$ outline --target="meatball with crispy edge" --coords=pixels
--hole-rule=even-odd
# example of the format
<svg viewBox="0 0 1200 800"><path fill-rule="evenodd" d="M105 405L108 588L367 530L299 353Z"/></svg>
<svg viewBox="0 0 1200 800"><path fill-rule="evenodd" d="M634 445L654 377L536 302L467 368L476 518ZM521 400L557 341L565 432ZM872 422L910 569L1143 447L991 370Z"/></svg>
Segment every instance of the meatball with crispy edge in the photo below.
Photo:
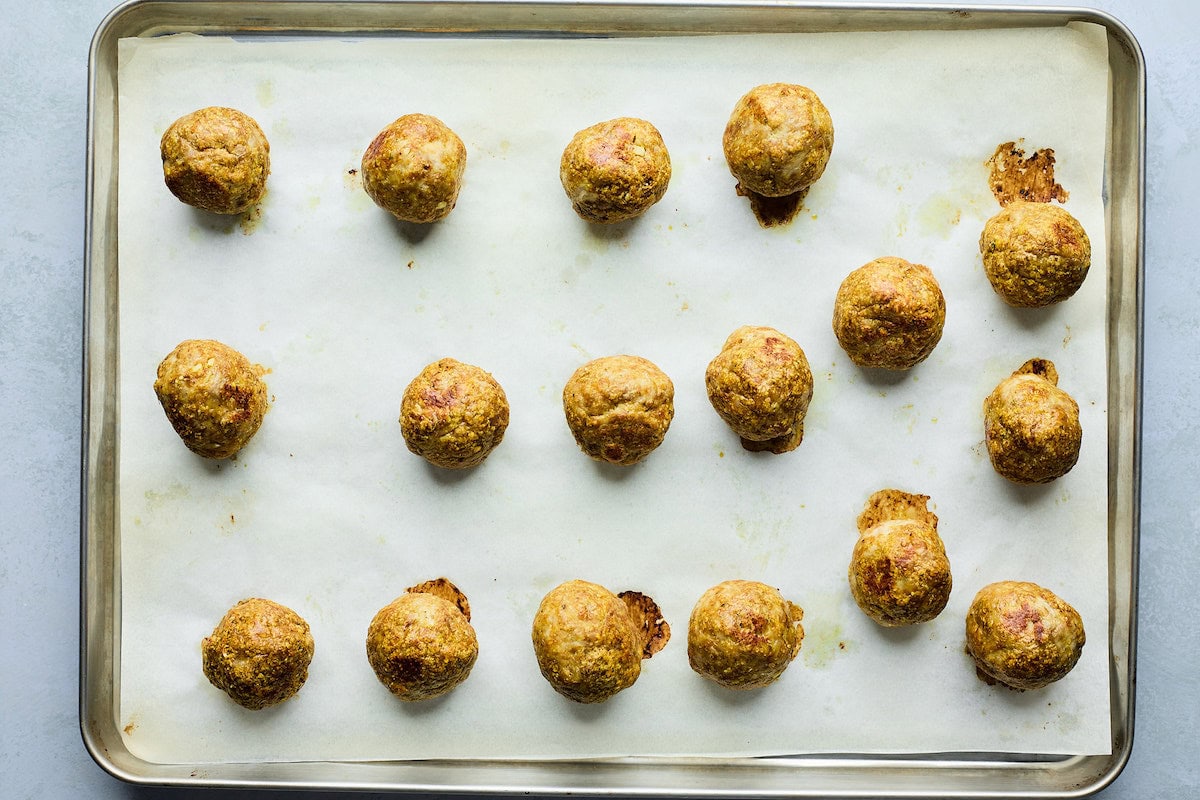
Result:
<svg viewBox="0 0 1200 800"><path fill-rule="evenodd" d="M966 617L966 638L968 651L974 660L978 675L989 683L997 682L1021 690L1042 688L1065 677L1079 660L1086 638L1081 617L1074 608L1051 591L1032 582L1002 581L984 586L973 599Z"/></svg>
<svg viewBox="0 0 1200 800"><path fill-rule="evenodd" d="M744 448L751 451L767 451L778 454L794 450L803 440L804 420L813 394L813 378L806 356L798 344L786 335L770 327L742 326L729 336L718 355L708 365L705 376L708 396L713 408L739 437Z"/></svg>
<svg viewBox="0 0 1200 800"><path fill-rule="evenodd" d="M687 653L691 668L703 677L730 689L751 689L764 687L776 681L800 651L804 634L802 624L803 610L783 597L777 589L755 581L729 580L709 588L694 605L689 621Z"/></svg>
<svg viewBox="0 0 1200 800"><path fill-rule="evenodd" d="M221 459L233 456L245 446L259 429L269 405L266 386L261 377L265 370L261 365L253 364L240 352L220 342L212 340L185 340L165 357L158 367L154 390L170 423L189 450L205 458Z"/></svg>
<svg viewBox="0 0 1200 800"><path fill-rule="evenodd" d="M436 466L448 469L462 469L477 466L501 443L509 421L509 404L503 389L491 375L480 368L449 358L443 358L426 366L410 383L403 394L399 421L408 449Z"/></svg>
<svg viewBox="0 0 1200 800"><path fill-rule="evenodd" d="M1078 291L1087 275L1091 262L1090 240L1080 223L1065 209L1049 203L1014 201L986 222L979 243L985 272L994 290L1009 305L1019 307L1044 307L1068 299Z"/></svg>
<svg viewBox="0 0 1200 800"><path fill-rule="evenodd" d="M464 595L448 579L440 578L410 588L376 613L368 628L366 646L368 660L379 681L400 700L412 702L433 699L449 692L467 679L479 655L476 633L470 623L470 608Z"/></svg>
<svg viewBox="0 0 1200 800"><path fill-rule="evenodd" d="M893 627L927 622L937 617L945 609L952 587L950 564L937 529L938 518L926 506L929 496L886 489L872 494L857 521L860 536L854 546L848 571L849 586L855 602L866 615L882 626Z"/></svg>
<svg viewBox="0 0 1200 800"><path fill-rule="evenodd" d="M183 116L170 125L161 138L160 149L165 183L170 191L185 204L214 213L228 215L243 213L261 200L266 190L266 182L270 169L270 148L266 136L253 118L236 109L221 107L206 107Z"/></svg>
<svg viewBox="0 0 1200 800"><path fill-rule="evenodd" d="M861 367L907 370L925 360L941 339L946 315L945 299L938 283L929 267L896 257L883 257L874 260L853 271L845 278L836 294L832 326L839 343L853 363Z"/></svg>
<svg viewBox="0 0 1200 800"><path fill-rule="evenodd" d="M651 657L665 646L670 637L670 629L652 598L638 592L626 592L616 595L599 585L581 580L572 580L559 585L544 597L535 615L532 628L532 643L541 673L557 693L573 701L586 704L603 702L632 685L640 675L642 659Z"/></svg>
<svg viewBox="0 0 1200 800"><path fill-rule="evenodd" d="M233 701L248 709L257 710L285 701L295 695L305 683L314 653L314 641L306 621L289 608L267 599L249 598L239 602L225 614L210 636L204 638L201 644L203 673L212 685L226 693Z"/></svg>
<svg viewBox="0 0 1200 800"><path fill-rule="evenodd" d="M593 360L577 369L563 388L563 406L567 422L578 445L591 459L628 467L643 460L663 441L674 415L674 386L668 376L646 358L628 355L617 355Z"/></svg>
<svg viewBox="0 0 1200 800"><path fill-rule="evenodd" d="M666 192L671 175L670 156L659 131L645 119L623 117L595 124L576 133L563 152L560 163L560 181L577 214L588 223L616 223L639 216L660 200Z"/></svg>
<svg viewBox="0 0 1200 800"><path fill-rule="evenodd" d="M361 162L361 172L364 189L376 204L403 222L430 223L445 218L455 207L460 191L467 158L466 148L461 139L438 118L424 114L408 114L397 119L382 130L366 149Z"/></svg>
<svg viewBox="0 0 1200 800"><path fill-rule="evenodd" d="M815 92L804 86L785 83L772 83L755 87L737 101L723 134L724 154L731 173L738 181L741 188L768 197L780 197L797 193L808 188L822 176L831 154L834 138L832 120L828 111Z"/></svg>
<svg viewBox="0 0 1200 800"><path fill-rule="evenodd" d="M996 387L983 402L985 442L993 467L998 474L1014 483L1025 484L1047 483L1065 475L1078 462L1082 438L1078 404L1069 394L1057 386L1058 375L1053 363L1048 360L1036 358L1028 361Z"/></svg>

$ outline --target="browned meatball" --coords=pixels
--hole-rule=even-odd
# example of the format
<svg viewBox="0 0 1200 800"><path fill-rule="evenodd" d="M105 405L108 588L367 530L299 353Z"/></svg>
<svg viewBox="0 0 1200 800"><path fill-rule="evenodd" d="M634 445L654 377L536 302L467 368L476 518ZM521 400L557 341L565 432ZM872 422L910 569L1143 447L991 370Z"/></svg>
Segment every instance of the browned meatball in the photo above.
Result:
<svg viewBox="0 0 1200 800"><path fill-rule="evenodd" d="M480 464L501 442L509 421L509 405L504 391L491 375L478 367L446 357L427 366L410 382L403 395L399 420L403 436L410 451L426 459L430 464L449 469L469 468Z"/></svg>
<svg viewBox="0 0 1200 800"><path fill-rule="evenodd" d="M596 584L580 580L572 580L558 586L544 597L535 615L532 628L533 648L542 674L558 694L580 703L604 702L636 681L640 674L642 659L650 657L665 645L671 632L653 599L636 592L624 592L619 596Z"/></svg>
<svg viewBox="0 0 1200 800"><path fill-rule="evenodd" d="M238 110L221 107L206 107L188 114L175 121L161 137L160 148L165 182L170 191L181 201L196 208L219 214L236 214L246 211L263 197L270 168L270 146L256 120Z"/></svg>
<svg viewBox="0 0 1200 800"><path fill-rule="evenodd" d="M979 675L990 683L999 682L1015 689L1037 689L1063 678L1078 662L1086 639L1081 617L1075 609L1049 590L1031 582L1001 581L984 586L973 599L966 618L967 649L974 659Z"/></svg>
<svg viewBox="0 0 1200 800"><path fill-rule="evenodd" d="M726 127L723 138L724 153L731 172L743 189L769 197L780 197L806 190L822 176L831 154L834 138L832 121L828 111L815 92L805 86L783 83L773 83L754 87L736 103Z"/></svg>
<svg viewBox="0 0 1200 800"><path fill-rule="evenodd" d="M460 138L438 118L423 114L408 114L397 119L379 133L365 151L361 165L363 186L375 203L402 221L414 223L430 223L446 217L454 208L461 188L467 155L465 146Z"/></svg>
<svg viewBox="0 0 1200 800"><path fill-rule="evenodd" d="M728 688L739 689L761 688L776 681L800 651L804 634L802 625L803 609L783 598L778 590L756 581L731 580L713 586L704 593L693 608L689 621L688 640L688 658L692 669L702 676Z"/></svg>
<svg viewBox="0 0 1200 800"><path fill-rule="evenodd" d="M443 578L408 588L405 593L378 611L369 625L366 642L368 660L379 680L393 694L403 701L423 701L446 694L467 679L478 656L478 645L474 629L470 624L470 611L466 599L452 583Z"/></svg>
<svg viewBox="0 0 1200 800"><path fill-rule="evenodd" d="M986 275L999 296L1009 305L1021 307L1043 307L1069 298L1080 288L1090 267L1091 257L1090 240L1079 222L1065 209L1049 203L1014 201L985 223L979 244Z"/></svg>
<svg viewBox="0 0 1200 800"><path fill-rule="evenodd" d="M842 348L856 365L905 371L926 359L942 337L946 308L943 294L932 272L925 266L894 257L882 257L874 260L851 272L842 283L836 295L833 318L833 329Z"/></svg>
<svg viewBox="0 0 1200 800"><path fill-rule="evenodd" d="M929 496L911 494L887 488L872 495L858 521L860 536L855 545L848 572L850 589L856 603L865 614L881 625L891 627L927 622L938 616L947 604L952 586L950 566L942 541L937 532L937 517L925 507Z"/></svg>
<svg viewBox="0 0 1200 800"><path fill-rule="evenodd" d="M258 431L269 404L266 386L262 380L263 366L252 363L238 351L220 342L211 340L186 340L178 345L159 365L154 389L168 419L186 446L193 452L206 458L221 459L235 455Z"/></svg>
<svg viewBox="0 0 1200 800"><path fill-rule="evenodd" d="M580 448L593 459L623 466L633 465L643 460L663 441L674 415L674 387L668 376L647 359L628 354L596 359L580 367L567 382L563 391L563 404L567 422Z"/></svg>
<svg viewBox="0 0 1200 800"><path fill-rule="evenodd" d="M227 612L210 636L202 639L202 670L213 686L223 691L234 701L245 708L257 710L285 701L297 693L305 682L314 652L314 642L308 623L291 609L267 599L252 598L241 601Z"/></svg>
<svg viewBox="0 0 1200 800"><path fill-rule="evenodd" d="M615 223L639 216L662 198L667 189L671 174L669 153L659 132L650 122L641 119L624 117L595 124L576 133L563 152L560 164L560 177L563 187L575 210L586 222Z"/></svg>
<svg viewBox="0 0 1200 800"><path fill-rule="evenodd" d="M711 405L740 438L743 447L752 451L768 451L779 454L795 449L802 441L804 429L803 422L814 391L812 374L804 352L794 340L770 327L743 326L732 333L706 370L706 386Z"/></svg>
<svg viewBox="0 0 1200 800"><path fill-rule="evenodd" d="M1057 387L1058 375L1053 363L1044 359L1031 359L997 386L984 402L985 441L993 466L998 474L1016 483L1033 484L1049 482L1069 472L1078 460L1082 436L1078 405L1068 393Z"/></svg>

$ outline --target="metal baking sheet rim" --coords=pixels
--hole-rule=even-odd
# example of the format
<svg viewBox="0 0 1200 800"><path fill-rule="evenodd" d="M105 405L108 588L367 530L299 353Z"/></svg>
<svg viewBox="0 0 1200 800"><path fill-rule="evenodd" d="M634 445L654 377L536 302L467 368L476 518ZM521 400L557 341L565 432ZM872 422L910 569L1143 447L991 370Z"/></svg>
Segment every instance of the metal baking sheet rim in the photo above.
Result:
<svg viewBox="0 0 1200 800"><path fill-rule="evenodd" d="M553 1L379 2L188 2L184 0L135 0L116 7L98 26L89 55L84 302L79 719L84 746L101 768L122 781L145 785L499 794L760 797L1056 797L1087 797L1111 783L1128 762L1133 738L1140 475L1145 94L1145 62L1135 37L1118 19L1094 9L1014 6L846 5L793 2L633 2L577 4ZM116 535L116 251L116 45L119 38L189 31L215 34L461 32L621 35L712 32L936 29L1062 26L1072 22L1096 23L1106 30L1110 46L1110 116L1105 183L1110 267L1108 337L1109 407L1119 410L1109 422L1110 680L1113 746L1111 755L1062 757L1002 754L834 755L747 759L629 759L553 762L323 762L207 765L153 764L137 759L124 746L117 719L120 632L119 545Z"/></svg>

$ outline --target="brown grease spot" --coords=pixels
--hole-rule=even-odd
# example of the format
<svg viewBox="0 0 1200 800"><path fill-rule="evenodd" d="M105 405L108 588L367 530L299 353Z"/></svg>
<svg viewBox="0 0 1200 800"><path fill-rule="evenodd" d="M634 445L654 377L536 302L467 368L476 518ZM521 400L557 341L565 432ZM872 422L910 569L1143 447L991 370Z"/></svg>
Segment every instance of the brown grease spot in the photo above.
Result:
<svg viewBox="0 0 1200 800"><path fill-rule="evenodd" d="M663 617L660 609L653 599L639 592L633 591L626 591L618 594L619 598L624 601L639 629L642 641L642 659L648 659L665 647L670 638L670 627Z"/></svg>
<svg viewBox="0 0 1200 800"><path fill-rule="evenodd" d="M791 223L803 207L803 202L808 192L808 188L792 194L779 197L770 197L759 194L745 188L739 183L736 188L737 194L748 198L753 213L761 226L766 228L780 226Z"/></svg>
<svg viewBox="0 0 1200 800"><path fill-rule="evenodd" d="M439 577L408 588L404 592L416 594L424 593L436 596L453 603L462 613L469 623L471 616L470 607L466 597L454 584L444 577Z"/></svg>
<svg viewBox="0 0 1200 800"><path fill-rule="evenodd" d="M1054 173L1055 155L1051 148L1040 149L1027 158L1017 142L1007 142L998 146L992 156L985 162L989 167L989 184L993 194L1002 207L1016 200L1048 203L1056 200L1061 203L1067 201L1069 194L1062 185L1055 182Z"/></svg>

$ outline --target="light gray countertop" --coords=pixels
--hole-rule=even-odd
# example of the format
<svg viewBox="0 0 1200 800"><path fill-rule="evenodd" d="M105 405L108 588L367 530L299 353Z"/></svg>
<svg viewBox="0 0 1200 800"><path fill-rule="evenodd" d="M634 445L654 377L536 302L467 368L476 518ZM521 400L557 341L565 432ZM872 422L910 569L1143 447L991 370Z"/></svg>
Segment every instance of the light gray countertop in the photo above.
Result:
<svg viewBox="0 0 1200 800"><path fill-rule="evenodd" d="M5 552L0 562L0 590L5 634L0 650L0 787L5 798L227 797L239 793L128 787L102 771L85 752L78 728L80 411L87 57L91 35L111 7L110 0L35 3L0 0L0 103L0 156L3 169L0 184L0 421L0 516ZM1148 92L1142 507L1135 740L1131 762L1102 798L1200 798L1200 639L1195 622L1200 613L1194 581L1200 573L1200 512L1194 498L1200 467L1196 408L1200 403L1200 325L1195 310L1200 291L1200 260L1194 245L1197 211L1200 60L1193 40L1200 25L1200 3L1099 0L1090 4L1121 19L1141 42L1147 66Z"/></svg>

